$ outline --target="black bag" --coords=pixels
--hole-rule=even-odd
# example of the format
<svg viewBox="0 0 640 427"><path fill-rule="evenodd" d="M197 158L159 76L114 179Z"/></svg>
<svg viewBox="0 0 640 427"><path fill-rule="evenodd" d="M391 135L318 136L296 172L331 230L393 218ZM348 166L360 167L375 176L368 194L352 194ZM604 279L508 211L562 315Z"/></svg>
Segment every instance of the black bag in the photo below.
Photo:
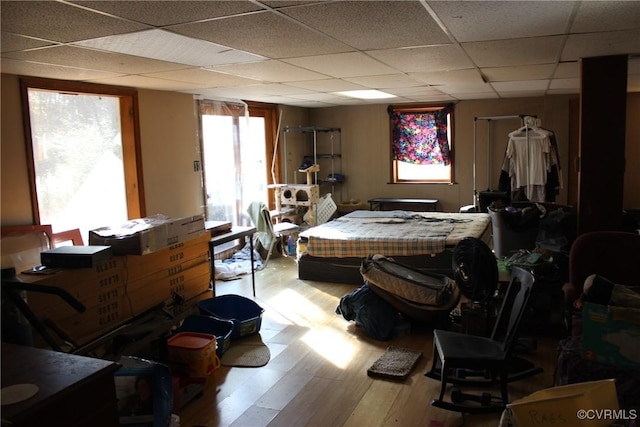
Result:
<svg viewBox="0 0 640 427"><path fill-rule="evenodd" d="M336 314L340 314L348 321L354 320L356 324L364 328L365 332L371 337L375 339L384 341L392 339L398 316L398 311L394 309L391 305L371 290L367 284L366 284L342 297L336 310Z"/></svg>

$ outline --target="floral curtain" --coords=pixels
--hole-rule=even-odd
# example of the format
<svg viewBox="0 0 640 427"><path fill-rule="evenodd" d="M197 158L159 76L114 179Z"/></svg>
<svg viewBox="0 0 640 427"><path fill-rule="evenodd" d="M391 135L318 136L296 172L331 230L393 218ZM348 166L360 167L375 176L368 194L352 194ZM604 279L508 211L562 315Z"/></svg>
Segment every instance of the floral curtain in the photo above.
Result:
<svg viewBox="0 0 640 427"><path fill-rule="evenodd" d="M449 107L434 111L396 111L390 107L389 112L392 124L392 150L393 160L422 165L435 164L450 165L450 149L448 141L447 122L447 117L451 110Z"/></svg>

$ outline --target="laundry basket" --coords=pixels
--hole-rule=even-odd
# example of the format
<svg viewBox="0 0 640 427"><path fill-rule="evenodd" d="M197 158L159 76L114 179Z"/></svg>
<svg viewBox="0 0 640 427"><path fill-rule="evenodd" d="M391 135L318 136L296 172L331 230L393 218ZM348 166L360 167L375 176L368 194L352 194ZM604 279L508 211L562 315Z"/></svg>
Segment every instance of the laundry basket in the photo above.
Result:
<svg viewBox="0 0 640 427"><path fill-rule="evenodd" d="M215 317L221 319L233 321L233 329L231 335L231 340L259 332L261 325L264 309L252 300L238 295L228 294L230 295L223 295L203 300L196 303L201 314Z"/></svg>
<svg viewBox="0 0 640 427"><path fill-rule="evenodd" d="M309 211L305 213L304 218L305 222L309 222L311 218L310 217L310 213L311 209L314 209L315 219L314 225L319 225L327 222L330 220L337 210L337 206L331 197L331 193L328 193L319 198L319 199L315 206L315 208L312 206Z"/></svg>

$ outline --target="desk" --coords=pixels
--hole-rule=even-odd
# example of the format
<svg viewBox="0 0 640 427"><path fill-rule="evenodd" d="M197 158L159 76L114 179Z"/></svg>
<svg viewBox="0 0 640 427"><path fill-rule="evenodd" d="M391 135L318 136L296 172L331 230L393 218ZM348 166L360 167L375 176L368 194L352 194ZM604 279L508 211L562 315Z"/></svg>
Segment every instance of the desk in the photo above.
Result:
<svg viewBox="0 0 640 427"><path fill-rule="evenodd" d="M376 198L368 200L370 206L370 210L385 210L400 209L418 211L436 211L437 207L438 199L426 199L404 198Z"/></svg>
<svg viewBox="0 0 640 427"><path fill-rule="evenodd" d="M235 226L228 232L213 236L210 240L210 250L211 254L210 258L211 278L214 295L215 295L215 271L214 248L219 245L239 239L244 239L249 236L250 244L250 248L252 283L253 295L255 298L255 280L254 257L254 250L253 239L252 237L257 231L255 227L239 226Z"/></svg>
<svg viewBox="0 0 640 427"><path fill-rule="evenodd" d="M2 358L1 379L2 387L26 383L38 385L39 390L33 397L18 403L2 406L2 419L11 422L13 426L33 427L58 425L82 427L118 427L119 423L114 377L119 365L110 361L35 348L16 345L2 342Z"/></svg>

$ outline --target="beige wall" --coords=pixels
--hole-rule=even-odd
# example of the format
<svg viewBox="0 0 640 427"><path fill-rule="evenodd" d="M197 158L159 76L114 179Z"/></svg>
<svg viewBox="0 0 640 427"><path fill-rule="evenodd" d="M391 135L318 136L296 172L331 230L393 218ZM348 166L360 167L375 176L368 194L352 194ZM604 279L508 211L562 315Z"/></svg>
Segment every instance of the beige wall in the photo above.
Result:
<svg viewBox="0 0 640 427"><path fill-rule="evenodd" d="M476 117L501 116L526 114L535 115L542 120L543 126L556 132L559 143L561 160L566 166L568 134L569 97L565 96L554 97L468 101L461 101L455 105L454 120L455 184L390 184L389 124L386 105L376 105L356 107L340 107L312 110L311 117L315 125L342 127L346 179L343 192L343 200L354 198L364 201L374 197L407 197L440 199L439 208L445 211L457 211L463 206L473 204L474 124L476 125L476 190L497 189L501 166L509 132L520 127L520 120L491 120L491 144L487 143L489 126L486 120L475 120ZM557 201L561 203L566 202L566 189L563 189ZM488 154L491 160L491 170L488 175Z"/></svg>
<svg viewBox="0 0 640 427"><path fill-rule="evenodd" d="M283 151L282 136L285 126L317 126L338 127L342 128L343 171L346 176L341 198L365 200L374 197L418 197L439 199L443 211L458 211L460 207L473 203L473 134L475 117L526 114L536 115L542 120L543 126L556 132L559 141L562 165L567 174L569 96L550 97L497 100L463 101L455 106L455 128L456 184L389 184L389 132L386 105L378 105L306 109L284 106L280 107L280 158L288 162L290 183L302 159L295 143L290 141L288 152ZM193 215L203 212L203 200L200 174L193 171L193 161L199 159L199 146L197 134L197 117L191 95L161 91L139 90L139 96L142 161L147 215L161 213L172 216ZM31 206L18 77L3 74L1 100L2 115L1 136L1 225L27 224L32 222ZM491 189L496 189L507 133L520 125L517 121L492 121L491 156L491 173L487 176L487 122L478 121L476 188L480 191L486 190L489 182ZM627 172L625 176L625 207L640 207L640 168L635 167L640 157L640 94L631 94L629 98L627 125ZM566 188L560 195L558 202L566 201ZM603 142L606 142L606 130L603 125ZM298 176L298 183L305 178Z"/></svg>
<svg viewBox="0 0 640 427"><path fill-rule="evenodd" d="M542 122L542 126L555 132L558 142L564 187L556 199L557 203L567 203L567 173L569 165L569 101L573 96L462 101L455 105L454 129L455 147L455 184L390 184L389 124L385 105L312 109L310 115L311 125L342 128L342 137L344 173L347 177L343 189L342 200L357 199L363 201L376 197L400 197L437 198L442 211L458 211L460 207L473 204L474 184L473 173L474 126L476 133L476 191L497 190L504 153L508 139L508 133L520 126L519 120L484 120L476 118L527 114L537 116ZM640 93L635 93L628 96L627 140L626 147L627 167L625 177L625 208L640 208L640 168L634 167L640 159ZM603 161L606 161L606 128L603 124Z"/></svg>

